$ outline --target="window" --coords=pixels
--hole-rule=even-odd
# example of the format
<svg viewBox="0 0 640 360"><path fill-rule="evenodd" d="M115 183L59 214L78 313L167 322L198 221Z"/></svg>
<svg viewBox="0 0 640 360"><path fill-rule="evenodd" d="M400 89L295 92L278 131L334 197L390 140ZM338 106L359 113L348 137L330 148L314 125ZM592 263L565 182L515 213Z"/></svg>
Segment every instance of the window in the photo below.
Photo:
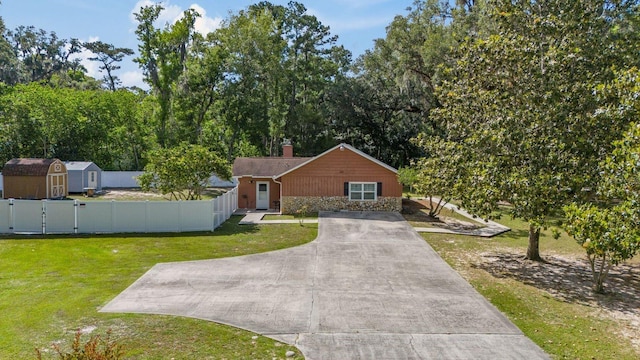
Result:
<svg viewBox="0 0 640 360"><path fill-rule="evenodd" d="M377 192L377 183L357 183L353 182L349 184L349 199L352 200L369 201L376 200Z"/></svg>

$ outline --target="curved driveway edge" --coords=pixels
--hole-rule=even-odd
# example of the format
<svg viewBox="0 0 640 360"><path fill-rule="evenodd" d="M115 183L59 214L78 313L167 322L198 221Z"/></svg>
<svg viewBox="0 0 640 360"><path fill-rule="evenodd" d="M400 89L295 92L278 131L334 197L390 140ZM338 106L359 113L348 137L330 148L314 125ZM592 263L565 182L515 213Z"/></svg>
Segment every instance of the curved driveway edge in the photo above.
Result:
<svg viewBox="0 0 640 360"><path fill-rule="evenodd" d="M547 355L489 303L439 257L399 214L375 212L324 212L319 215L319 237L309 244L272 252L224 259L158 264L103 308L101 312L128 312L178 315L208 320L243 328L297 346L308 359L497 359L549 359Z"/></svg>

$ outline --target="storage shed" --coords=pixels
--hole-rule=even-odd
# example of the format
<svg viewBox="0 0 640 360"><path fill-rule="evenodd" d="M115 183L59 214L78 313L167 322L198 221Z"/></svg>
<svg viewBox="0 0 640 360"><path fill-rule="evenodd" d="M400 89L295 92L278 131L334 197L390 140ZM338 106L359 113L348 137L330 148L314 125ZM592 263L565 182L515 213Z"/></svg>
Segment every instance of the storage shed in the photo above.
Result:
<svg viewBox="0 0 640 360"><path fill-rule="evenodd" d="M8 161L4 166L2 170L3 180L3 196L6 200L8 198L23 199L52 199L63 198L68 195L68 175L66 167L64 163L57 159L17 158Z"/></svg>
<svg viewBox="0 0 640 360"><path fill-rule="evenodd" d="M71 161L65 162L68 173L68 189L69 193L79 193L86 192L86 189L93 189L98 191L102 189L101 176L102 178L102 171L94 162Z"/></svg>

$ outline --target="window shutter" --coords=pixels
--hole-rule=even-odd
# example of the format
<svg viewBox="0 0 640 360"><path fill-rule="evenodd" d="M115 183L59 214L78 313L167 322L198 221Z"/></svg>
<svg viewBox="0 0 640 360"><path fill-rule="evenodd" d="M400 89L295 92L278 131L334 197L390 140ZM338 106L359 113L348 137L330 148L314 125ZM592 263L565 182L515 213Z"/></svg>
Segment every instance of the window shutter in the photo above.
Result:
<svg viewBox="0 0 640 360"><path fill-rule="evenodd" d="M344 196L349 196L349 184L348 182L344 182Z"/></svg>
<svg viewBox="0 0 640 360"><path fill-rule="evenodd" d="M377 185L377 196L382 196L382 182L378 182Z"/></svg>

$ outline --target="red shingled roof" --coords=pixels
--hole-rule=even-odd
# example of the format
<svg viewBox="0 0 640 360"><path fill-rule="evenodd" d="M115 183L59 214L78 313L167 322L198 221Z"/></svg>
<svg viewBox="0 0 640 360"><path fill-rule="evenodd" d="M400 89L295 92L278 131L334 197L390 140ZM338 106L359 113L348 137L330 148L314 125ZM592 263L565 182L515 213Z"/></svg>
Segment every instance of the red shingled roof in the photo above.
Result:
<svg viewBox="0 0 640 360"><path fill-rule="evenodd" d="M233 176L238 176L271 177L285 172L308 161L313 158L307 157L295 157L291 158L271 157L252 158L240 157L235 159L233 166Z"/></svg>
<svg viewBox="0 0 640 360"><path fill-rule="evenodd" d="M15 158L8 161L4 166L2 170L2 176L46 176L48 173L50 165L58 159L21 158Z"/></svg>

